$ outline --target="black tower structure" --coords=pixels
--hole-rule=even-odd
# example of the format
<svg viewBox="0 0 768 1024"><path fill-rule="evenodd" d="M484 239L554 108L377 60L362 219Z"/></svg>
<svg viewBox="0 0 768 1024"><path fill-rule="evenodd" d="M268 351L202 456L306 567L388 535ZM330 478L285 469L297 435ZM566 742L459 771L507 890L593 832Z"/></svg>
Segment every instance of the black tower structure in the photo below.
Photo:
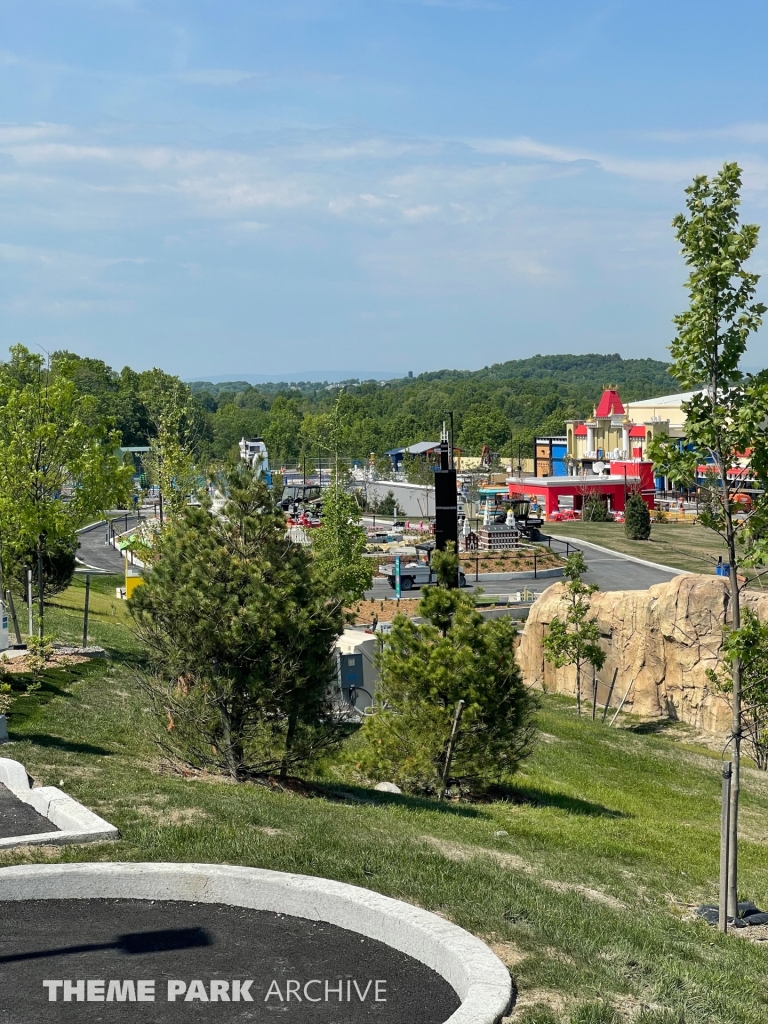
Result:
<svg viewBox="0 0 768 1024"><path fill-rule="evenodd" d="M449 456L449 445L444 433L440 448L440 469L435 472L435 509L436 549L445 550L447 543L452 540L458 549L457 487L456 472L452 467L452 460Z"/></svg>

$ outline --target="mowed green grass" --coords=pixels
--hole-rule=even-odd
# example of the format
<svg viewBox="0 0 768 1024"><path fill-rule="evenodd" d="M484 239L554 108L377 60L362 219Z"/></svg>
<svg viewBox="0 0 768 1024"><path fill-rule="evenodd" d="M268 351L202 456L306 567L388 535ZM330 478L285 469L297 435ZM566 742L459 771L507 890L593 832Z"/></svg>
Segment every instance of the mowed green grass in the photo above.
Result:
<svg viewBox="0 0 768 1024"><path fill-rule="evenodd" d="M544 695L536 750L519 775L515 799L475 805L442 805L345 785L327 764L321 773L331 799L311 799L270 792L261 787L182 778L164 771L151 735L154 727L136 678L142 655L126 627L107 611L93 620L94 639L112 649L113 658L56 674L55 691L10 724L13 743L1 752L22 762L38 783L59 785L117 825L123 837L118 843L6 853L0 863L90 860L155 860L235 863L324 876L368 887L438 912L489 941L511 967L520 997L512 1020L530 1023L618 1021L757 1024L768 1020L768 945L727 936L689 918L691 905L717 898L719 759L680 728L657 730L628 719L613 730L576 717L572 701ZM768 907L768 776L750 768L745 773L740 893ZM80 617L55 607L49 621L59 634L78 634Z"/></svg>
<svg viewBox="0 0 768 1024"><path fill-rule="evenodd" d="M648 560L697 573L714 574L714 566L721 555L727 561L727 549L725 544L715 532L695 523L653 523L649 541L637 541L626 538L624 524L610 522L598 523L573 521L547 525L546 532L565 540L583 540L598 544L614 550Z"/></svg>

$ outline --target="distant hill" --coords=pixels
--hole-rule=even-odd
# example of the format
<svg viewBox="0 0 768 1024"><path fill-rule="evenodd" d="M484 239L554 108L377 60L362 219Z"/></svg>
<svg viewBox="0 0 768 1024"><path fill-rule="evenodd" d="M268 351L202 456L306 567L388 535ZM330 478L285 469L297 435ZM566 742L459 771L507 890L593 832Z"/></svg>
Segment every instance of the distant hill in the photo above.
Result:
<svg viewBox="0 0 768 1024"><path fill-rule="evenodd" d="M318 415L330 413L341 390L344 427L343 446L348 457L360 458L436 436L442 423L453 412L456 443L468 454L479 454L484 444L503 454L530 451L536 434L562 434L566 420L590 415L606 385L617 387L624 402L679 392L679 386L668 372L668 363L650 359L624 359L618 355L571 355L565 354L506 361L473 371L445 369L399 379L337 382L271 382L252 385L245 381L219 382L193 382L190 386L208 420L211 457L223 458L242 436L265 435L273 459L286 464L314 451L311 439L317 429Z"/></svg>
<svg viewBox="0 0 768 1024"><path fill-rule="evenodd" d="M476 371L443 370L422 374L416 380L458 380L477 379L508 380L513 378L526 380L565 379L572 383L583 382L600 388L612 384L620 388L624 385L632 389L650 390L648 397L677 392L680 388L668 372L669 363L651 359L625 359L616 353L608 355L595 353L580 355L539 355L525 359L507 361L490 365Z"/></svg>
<svg viewBox="0 0 768 1024"><path fill-rule="evenodd" d="M427 372L414 376L369 373L344 376L339 372L316 371L279 376L245 375L235 381L218 375L211 380L196 379L187 382L193 393L206 392L216 395L226 392L240 393L253 388L273 392L283 389L315 392L329 385L343 385L348 388L372 381L386 381L403 387L426 381L511 380L567 380L572 383L579 382L594 386L595 380L605 378L600 387L611 385L632 389L632 397L627 391L627 400L635 400L635 391L639 389L642 398L677 392L679 387L668 373L668 363L651 359L625 359L617 354L586 354L582 355L542 355L490 365L477 370L457 370L445 369Z"/></svg>
<svg viewBox="0 0 768 1024"><path fill-rule="evenodd" d="M205 379L196 378L185 381L194 389L217 387L232 390L237 387L267 384L275 385L284 384L308 385L313 384L328 384L342 382L357 382L371 380L389 380L398 378L406 374L380 371L350 371L306 370L302 371L271 374L242 374L236 378L231 375L216 375Z"/></svg>

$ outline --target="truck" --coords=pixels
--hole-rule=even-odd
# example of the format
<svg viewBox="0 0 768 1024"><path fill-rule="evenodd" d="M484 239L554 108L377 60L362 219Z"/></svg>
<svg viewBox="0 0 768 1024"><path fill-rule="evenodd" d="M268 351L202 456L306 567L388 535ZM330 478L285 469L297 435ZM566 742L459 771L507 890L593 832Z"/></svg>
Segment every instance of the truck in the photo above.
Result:
<svg viewBox="0 0 768 1024"><path fill-rule="evenodd" d="M437 576L428 562L417 561L413 562L401 563L400 573L401 591L409 591L414 588L437 583ZM387 564L378 566L378 572L386 577L392 589L396 589L395 564ZM464 571L459 569L459 583L461 587L466 586L466 579Z"/></svg>

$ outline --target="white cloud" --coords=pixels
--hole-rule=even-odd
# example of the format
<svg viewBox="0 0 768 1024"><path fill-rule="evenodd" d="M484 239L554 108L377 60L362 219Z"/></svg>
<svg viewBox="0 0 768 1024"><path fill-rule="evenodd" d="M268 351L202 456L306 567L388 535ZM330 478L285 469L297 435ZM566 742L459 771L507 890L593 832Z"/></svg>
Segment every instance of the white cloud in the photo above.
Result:
<svg viewBox="0 0 768 1024"><path fill-rule="evenodd" d="M6 145L16 143L26 143L40 139L62 136L69 134L70 130L68 126L56 124L40 123L29 125L21 125L6 123L0 123L0 145Z"/></svg>
<svg viewBox="0 0 768 1024"><path fill-rule="evenodd" d="M223 68L225 69L193 69L174 73L171 77L185 84L204 85L216 87L235 87L249 83L262 82L268 77L266 73Z"/></svg>
<svg viewBox="0 0 768 1024"><path fill-rule="evenodd" d="M23 239L31 229L71 239L73 251L103 245L108 232L126 231L144 240L140 253L126 245L119 252L91 258L67 250L68 241L47 250L5 245L0 252L14 278L14 311L31 319L35 306L55 319L108 311L97 303L140 302L141 292L161 287L162 273L194 279L196 296L211 285L216 249L245 268L278 245L281 258L259 272L275 275L295 257L338 281L352 264L358 274L343 284L347 294L452 303L455 296L482 297L485 304L528 303L547 293L571 296L571 306L599 303L615 305L637 288L637 276L647 275L657 293L674 279L676 245L668 223L683 201L681 185L698 172L714 170L722 160L692 158L686 150L653 145L650 157L635 138L622 147L561 145L525 136L460 140L388 135L341 128L261 133L215 145L145 145L58 125L14 125L0 140L6 230ZM745 210L768 201L768 162L753 154L742 161L745 168ZM141 260L158 260L150 274L141 270ZM345 256L323 262L329 246ZM599 297L586 280L605 282Z"/></svg>
<svg viewBox="0 0 768 1024"><path fill-rule="evenodd" d="M731 140L751 144L763 144L768 142L768 123L761 122L736 124L719 128L681 131L661 131L644 133L642 137L649 140L678 144L710 140Z"/></svg>

